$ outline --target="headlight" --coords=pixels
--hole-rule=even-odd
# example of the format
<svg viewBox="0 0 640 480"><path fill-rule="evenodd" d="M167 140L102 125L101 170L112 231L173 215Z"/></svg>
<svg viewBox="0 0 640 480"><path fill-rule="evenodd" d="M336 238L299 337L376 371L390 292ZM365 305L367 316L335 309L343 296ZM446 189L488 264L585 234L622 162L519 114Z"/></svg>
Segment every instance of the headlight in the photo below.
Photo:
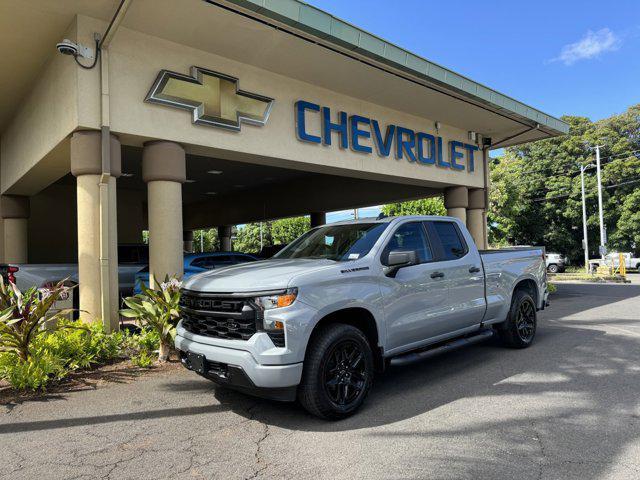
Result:
<svg viewBox="0 0 640 480"><path fill-rule="evenodd" d="M294 303L297 296L297 291L296 287L291 289L287 289L285 292L278 294L258 297L254 298L256 303L263 311L286 307ZM280 321L272 319L263 318L263 326L266 331L284 331L284 324Z"/></svg>
<svg viewBox="0 0 640 480"><path fill-rule="evenodd" d="M297 288L291 288L280 294L266 296L256 297L255 300L256 304L260 306L264 310L270 310L289 306L294 303L297 296Z"/></svg>

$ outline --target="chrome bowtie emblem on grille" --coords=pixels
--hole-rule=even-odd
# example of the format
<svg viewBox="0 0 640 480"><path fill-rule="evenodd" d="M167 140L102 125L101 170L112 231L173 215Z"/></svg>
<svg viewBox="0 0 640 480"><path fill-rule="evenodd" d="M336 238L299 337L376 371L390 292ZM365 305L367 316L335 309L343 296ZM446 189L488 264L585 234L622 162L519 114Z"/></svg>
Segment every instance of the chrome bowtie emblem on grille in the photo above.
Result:
<svg viewBox="0 0 640 480"><path fill-rule="evenodd" d="M240 130L242 122L261 126L265 124L268 118L273 102L271 98L238 89L238 78L198 67L192 67L190 76L166 70L160 72L145 99L146 102L170 106L191 111L193 116L193 123L218 127L235 130Z"/></svg>

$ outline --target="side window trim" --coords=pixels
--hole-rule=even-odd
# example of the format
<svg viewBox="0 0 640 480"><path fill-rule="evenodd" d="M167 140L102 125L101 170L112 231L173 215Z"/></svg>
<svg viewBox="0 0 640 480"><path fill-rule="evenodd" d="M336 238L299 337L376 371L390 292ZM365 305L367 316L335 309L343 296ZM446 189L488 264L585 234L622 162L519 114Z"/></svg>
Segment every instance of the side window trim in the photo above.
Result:
<svg viewBox="0 0 640 480"><path fill-rule="evenodd" d="M393 239L393 237L398 230L403 227L412 223L419 224L423 232L426 246L429 250L431 254L431 259L419 262L418 265L429 263L436 261L436 254L433 247L433 244L429 238L430 236L425 226L425 222L422 222L418 220L413 220L411 221L403 222L396 227L389 236L384 245L379 256L379 260L382 265L386 265L385 264L382 257L385 255L387 248Z"/></svg>
<svg viewBox="0 0 640 480"><path fill-rule="evenodd" d="M429 233L429 237L433 236L434 241L437 245L438 255L438 261L455 261L464 259L468 255L470 251L469 247L456 222L445 220L431 220L423 223L427 223L427 229ZM453 259L447 259L443 245L434 225L437 222L452 224L461 244L464 249L464 253L460 257Z"/></svg>

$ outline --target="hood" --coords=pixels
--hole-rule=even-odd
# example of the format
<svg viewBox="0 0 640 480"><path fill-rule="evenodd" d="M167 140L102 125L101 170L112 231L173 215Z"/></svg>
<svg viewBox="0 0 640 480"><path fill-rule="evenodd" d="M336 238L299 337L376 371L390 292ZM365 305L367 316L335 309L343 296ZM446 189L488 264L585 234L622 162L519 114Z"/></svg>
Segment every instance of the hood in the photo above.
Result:
<svg viewBox="0 0 640 480"><path fill-rule="evenodd" d="M336 262L325 259L271 259L263 261L250 262L212 270L195 275L185 280L183 285L185 289L204 292L223 293L248 292L287 288L291 279L297 275L335 266Z"/></svg>

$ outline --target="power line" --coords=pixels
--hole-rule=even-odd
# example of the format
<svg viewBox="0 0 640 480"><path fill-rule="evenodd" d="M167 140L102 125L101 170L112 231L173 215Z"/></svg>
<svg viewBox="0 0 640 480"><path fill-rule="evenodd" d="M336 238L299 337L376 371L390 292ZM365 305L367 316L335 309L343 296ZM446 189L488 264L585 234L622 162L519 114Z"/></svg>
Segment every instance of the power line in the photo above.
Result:
<svg viewBox="0 0 640 480"><path fill-rule="evenodd" d="M635 177L630 180L611 185L603 186L604 189L609 189L624 185L636 183L640 182L640 177ZM551 197L543 197L531 200L534 202L540 202L544 201L564 198L568 198L574 195L576 195L572 192L571 194L559 195ZM593 193L585 196L587 198L597 195Z"/></svg>

